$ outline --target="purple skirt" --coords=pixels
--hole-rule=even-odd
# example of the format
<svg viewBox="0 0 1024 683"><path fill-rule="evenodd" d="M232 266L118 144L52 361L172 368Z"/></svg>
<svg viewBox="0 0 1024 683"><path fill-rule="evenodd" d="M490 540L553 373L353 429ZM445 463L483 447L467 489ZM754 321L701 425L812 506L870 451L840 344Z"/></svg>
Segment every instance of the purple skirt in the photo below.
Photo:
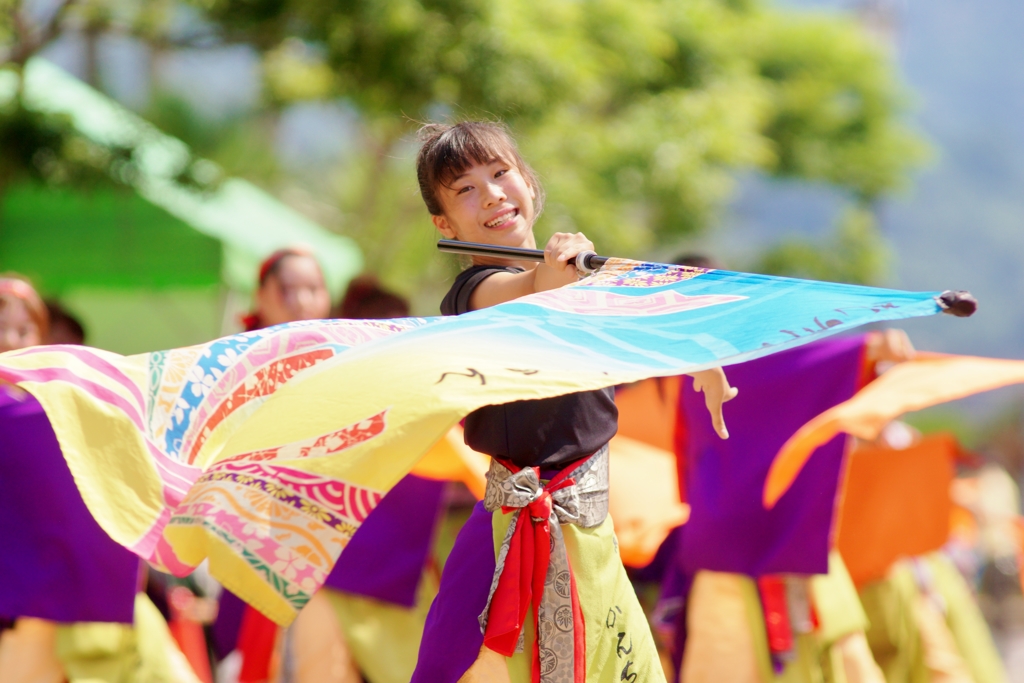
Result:
<svg viewBox="0 0 1024 683"><path fill-rule="evenodd" d="M485 509L483 502L479 502L457 537L449 560L442 574L439 591L428 613L419 652L418 663L410 683L454 683L466 672L476 659L483 644L483 636L477 618L485 608L495 566L492 514Z"/></svg>

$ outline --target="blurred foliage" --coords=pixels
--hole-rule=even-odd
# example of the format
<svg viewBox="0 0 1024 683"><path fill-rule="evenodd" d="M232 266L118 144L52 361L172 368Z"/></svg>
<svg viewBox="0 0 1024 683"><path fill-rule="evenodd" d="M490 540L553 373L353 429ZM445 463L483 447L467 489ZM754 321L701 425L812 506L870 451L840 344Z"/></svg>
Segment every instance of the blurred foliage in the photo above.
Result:
<svg viewBox="0 0 1024 683"><path fill-rule="evenodd" d="M267 52L264 59L265 79L269 93L276 100L284 103L302 100L320 99L329 95L336 89L336 79L334 73L317 52L313 50L305 43L296 39L287 39L278 46Z"/></svg>
<svg viewBox="0 0 1024 683"><path fill-rule="evenodd" d="M16 31L14 21L18 4L18 0L0 0L0 45L12 45L15 39Z"/></svg>
<svg viewBox="0 0 1024 683"><path fill-rule="evenodd" d="M900 419L925 435L944 432L953 434L964 447L970 449L976 448L984 443L994 430L994 425L991 429L978 424L978 421L954 404L946 404L903 415Z"/></svg>
<svg viewBox="0 0 1024 683"><path fill-rule="evenodd" d="M20 180L34 180L57 184L70 184L85 186L110 183L112 178L128 184L135 176L131 150L115 146L100 146L78 134L67 117L29 111L21 105L20 95L16 94L0 107L0 196L6 187ZM20 83L19 75L8 73L13 75L16 83Z"/></svg>
<svg viewBox="0 0 1024 683"><path fill-rule="evenodd" d="M19 0L0 0L0 63L22 64L64 31L70 29L86 34L98 35L104 31L136 36L153 44L182 44L197 37L180 34L175 17L182 4L177 0L51 0L46 2Z"/></svg>
<svg viewBox="0 0 1024 683"><path fill-rule="evenodd" d="M997 463L1005 467L1018 482L1024 477L1024 400L1011 397L1004 389L998 409L990 411L987 417L979 420L976 410L970 410L967 404L978 401L977 397L953 402L908 414L901 419L925 434L940 432L950 432L967 448L981 456L984 461Z"/></svg>
<svg viewBox="0 0 1024 683"><path fill-rule="evenodd" d="M6 98L0 98L0 198L6 189L19 182L32 181L48 185L86 188L98 186L134 186L144 179L145 174L138 148L148 140L143 134L130 143L104 142L84 135L77 129L69 116L33 110L23 104L21 68L9 66L0 70L6 84L11 86ZM171 175L174 182L191 189L202 191L216 188L224 177L219 165L187 152Z"/></svg>
<svg viewBox="0 0 1024 683"><path fill-rule="evenodd" d="M834 233L822 242L803 239L787 239L766 251L753 269L757 272L819 280L865 284L871 284L883 279L888 270L888 265L891 257L873 214L865 207L852 207L844 212Z"/></svg>
<svg viewBox="0 0 1024 683"><path fill-rule="evenodd" d="M507 121L548 189L548 208L538 224L539 239L554 230L585 231L605 252L639 255L708 227L730 195L737 170L755 169L777 176L823 181L842 188L858 206L901 187L908 173L925 157L925 144L900 121L907 102L887 50L852 19L776 8L761 0L552 0L548 2L465 0L195 0L229 37L251 43L264 52L268 89L280 103L331 94L351 104L361 113L361 147L329 175L315 168L310 180L342 208L341 229L361 242L370 266L406 291L416 290L431 266L432 229L417 196L412 162L416 147L412 135L419 121L484 117ZM856 245L858 260L841 271L857 282L876 277L879 256L867 253L877 233L848 217L836 241ZM783 245L777 268L804 257L815 270L822 256L810 246Z"/></svg>
<svg viewBox="0 0 1024 683"><path fill-rule="evenodd" d="M354 237L366 252L367 264L393 286L429 301L437 298L423 283L440 283L451 263L433 255L434 232L418 197L413 167L420 121L485 117L507 121L546 186L549 201L537 227L539 241L555 230L587 232L603 252L641 257L708 228L730 196L737 172L753 170L781 177L824 182L840 188L857 208L899 188L925 156L925 144L901 123L907 100L889 54L854 18L777 8L765 0L506 0L497 4L486 0L186 0L202 12L182 23L180 0L67 0L45 18L12 11L0 19L0 48L16 66L67 28L94 36L106 30L142 39L156 51L197 45L246 43L262 54L266 108L245 121L200 122L183 102L158 94L146 114L154 122L230 172L243 174L287 198L303 193L307 205L337 205L326 225ZM272 157L276 115L292 104L309 100L341 103L359 113L352 146L334 165L282 170ZM803 243L784 243L765 258L766 266L781 272L828 273L831 277L863 282L877 277L882 259L873 240L882 241L862 210L853 208L833 239L842 257ZM78 182L68 129L53 139L53 123L29 122L34 132L4 173L32 172L52 181ZM129 149L86 155L96 169L109 171L131 157ZM44 171L44 159L59 159L60 174ZM8 112L4 130L25 122Z"/></svg>
<svg viewBox="0 0 1024 683"><path fill-rule="evenodd" d="M268 116L234 116L214 121L197 113L192 104L178 95L163 91L157 91L142 114L146 120L165 133L187 144L195 161L194 166L210 168L207 185L214 185L226 176L239 175L261 184L273 185L282 173L272 145L274 119Z"/></svg>
<svg viewBox="0 0 1024 683"><path fill-rule="evenodd" d="M88 138L76 129L70 117L37 111L25 106L22 73L26 62L66 30L79 31L88 42L104 31L126 32L154 42L172 40L173 9L179 5L172 0L137 1L133 0L65 0L61 2L31 4L0 0L0 127L0 197L11 184L27 180L58 186L90 187L98 185L130 186L140 181L141 168L134 147L102 142ZM190 154L173 177L177 183L199 190L215 187L223 175L216 165ZM176 112L165 102L158 102L154 108L173 120ZM189 122L193 139L205 126L192 118ZM95 63L86 65L85 71L98 81L98 73ZM86 48L87 61L95 59L95 50ZM184 122L189 115L178 112L178 121Z"/></svg>
<svg viewBox="0 0 1024 683"><path fill-rule="evenodd" d="M978 446L988 459L999 463L1013 475L1019 483L1024 475L1024 401L1019 398L1003 408L1001 415L989 420L979 431L987 436Z"/></svg>

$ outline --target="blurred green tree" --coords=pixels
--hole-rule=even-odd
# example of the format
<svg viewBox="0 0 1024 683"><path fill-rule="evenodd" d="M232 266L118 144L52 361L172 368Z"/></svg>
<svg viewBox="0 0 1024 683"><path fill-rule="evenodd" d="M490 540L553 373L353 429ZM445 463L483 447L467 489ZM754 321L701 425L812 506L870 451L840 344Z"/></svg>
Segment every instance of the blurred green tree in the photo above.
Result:
<svg viewBox="0 0 1024 683"><path fill-rule="evenodd" d="M899 188L927 153L924 142L901 122L907 101L887 49L852 18L777 8L762 0L508 0L498 3L481 0L196 0L222 28L225 39L248 41L264 52L267 92L278 101L342 97L360 113L360 144L335 173L316 178L343 210L340 228L363 244L369 265L405 291L417 290L437 260L429 257L434 237L417 197L412 168L417 122L442 118L489 117L508 122L543 179L549 196L546 212L538 224L540 239L553 230L583 230L607 252L652 255L709 226L731 192L736 171L754 169L776 176L823 181L844 190L854 208L836 240L857 239L867 253L842 271L847 279L866 280L877 276L876 234L850 227L877 198ZM787 271L811 259L813 248L804 243L801 254L783 244L770 266ZM814 272L835 278L835 271L814 267Z"/></svg>
<svg viewBox="0 0 1024 683"><path fill-rule="evenodd" d="M863 206L853 206L846 209L840 219L835 233L819 243L798 239L786 239L765 251L756 262L752 270L763 273L859 284L873 284L885 277L891 256L871 211Z"/></svg>
<svg viewBox="0 0 1024 683"><path fill-rule="evenodd" d="M900 121L907 102L887 50L851 18L775 8L763 0L552 0L548 2L464 0L191 0L206 11L191 36L169 31L177 0L65 0L44 17L27 18L22 2L0 0L0 73L17 74L24 62L69 26L89 37L110 29L140 37L157 50L213 41L249 43L262 52L269 111L303 100L341 99L359 115L352 147L334 169L311 168L302 183L314 189L314 199L341 208L316 217L361 242L369 266L404 291L436 297L421 285L443 279L443 261L432 257L434 234L418 199L412 165L418 121L486 116L508 122L549 191L547 208L538 225L539 237L556 230L584 230L608 253L666 256L682 241L711 225L732 191L736 173L753 169L771 175L829 183L847 194L851 209L832 241L857 239L864 256L838 270L821 267L834 245L789 241L768 254L761 265L774 271L869 281L879 276L884 260L876 230L849 228L850 221L870 222L869 208L880 197L899 188L925 156L926 145ZM67 122L26 111L17 95L0 106L0 189L21 175L63 183L95 182L131 173L132 150L102 149L77 136ZM204 129L172 100L153 102L149 118L230 165L246 166L241 139L267 127L267 122ZM281 184L264 153L258 165L247 164L262 184ZM95 64L85 74L98 86Z"/></svg>
<svg viewBox="0 0 1024 683"><path fill-rule="evenodd" d="M14 183L29 180L51 185L83 187L98 185L128 186L136 180L139 172L133 147L116 144L102 144L78 132L69 117L44 113L27 105L24 94L23 71L29 60L68 29L78 31L85 41L85 79L95 87L100 87L96 56L96 38L105 31L116 31L139 37L159 47L169 41L170 12L175 0L152 0L145 2L130 0L63 0L53 3L28 3L16 0L0 0L0 196ZM194 171L197 158L189 156L182 165L176 180L189 186L202 187L206 185Z"/></svg>
<svg viewBox="0 0 1024 683"><path fill-rule="evenodd" d="M70 2L62 3L42 24L34 25L25 17L18 0L0 0L0 95L0 197L10 184L24 177L64 180L72 177L93 180L97 177L89 160L98 156L86 145L79 144L68 121L31 112L23 107L21 71L27 61L58 34Z"/></svg>

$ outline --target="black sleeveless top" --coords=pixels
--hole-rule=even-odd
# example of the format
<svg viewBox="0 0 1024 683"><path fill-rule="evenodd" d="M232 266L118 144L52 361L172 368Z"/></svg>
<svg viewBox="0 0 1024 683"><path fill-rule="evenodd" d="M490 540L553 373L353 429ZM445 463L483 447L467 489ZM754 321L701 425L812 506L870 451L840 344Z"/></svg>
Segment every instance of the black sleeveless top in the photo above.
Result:
<svg viewBox="0 0 1024 683"><path fill-rule="evenodd" d="M618 413L614 401L614 389L610 387L602 390L574 393L552 398L518 401L500 405L485 406L468 415L465 420L465 443L476 451L511 461L520 467L537 466L554 469L596 452L616 434ZM442 315L455 315L468 312L471 293L484 279L497 272L524 272L521 268L489 266L474 266L460 273L441 305Z"/></svg>

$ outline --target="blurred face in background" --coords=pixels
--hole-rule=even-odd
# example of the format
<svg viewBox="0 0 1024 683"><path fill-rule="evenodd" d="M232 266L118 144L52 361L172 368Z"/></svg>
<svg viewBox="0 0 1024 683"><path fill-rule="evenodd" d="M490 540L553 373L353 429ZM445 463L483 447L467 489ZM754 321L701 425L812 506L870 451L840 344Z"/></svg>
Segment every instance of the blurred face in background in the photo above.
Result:
<svg viewBox="0 0 1024 683"><path fill-rule="evenodd" d="M312 257L292 254L282 258L257 292L256 299L257 309L261 323L266 326L311 319L320 319L329 317L331 304L329 295L319 265Z"/></svg>
<svg viewBox="0 0 1024 683"><path fill-rule="evenodd" d="M25 302L16 297L8 295L0 295L0 352L4 352L42 344L42 333L37 324L31 315Z"/></svg>

